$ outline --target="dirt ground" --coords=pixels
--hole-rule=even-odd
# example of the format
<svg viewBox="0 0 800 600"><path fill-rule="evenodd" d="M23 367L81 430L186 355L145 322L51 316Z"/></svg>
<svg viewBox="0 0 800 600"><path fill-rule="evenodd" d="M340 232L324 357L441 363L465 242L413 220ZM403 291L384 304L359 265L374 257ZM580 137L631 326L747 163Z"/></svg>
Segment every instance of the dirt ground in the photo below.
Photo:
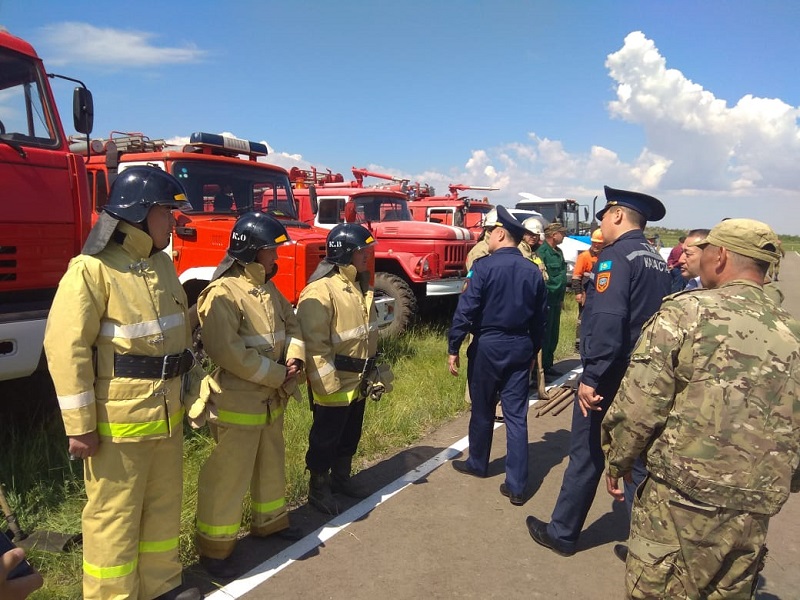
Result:
<svg viewBox="0 0 800 600"><path fill-rule="evenodd" d="M293 523L309 534L298 543L244 538L234 554L249 573L235 582L212 582L196 567L187 571L187 579L213 598L320 598L364 600L382 597L397 599L436 598L556 598L607 599L623 597L624 564L611 553L614 544L627 538L625 506L616 502L600 487L574 557L563 558L531 541L524 519L531 514L548 521L566 465L571 410L534 419L535 408L529 414L530 476L526 504L514 507L497 489L504 479L505 429L500 425L495 431L489 478L479 479L455 472L450 461L466 446L467 416L449 423L414 446L375 465L356 476L377 493L329 523L306 505L292 512ZM768 538L769 555L756 598L787 600L800 597L800 571L797 558L800 547L800 498L795 494L772 521ZM793 253L785 258L781 272L786 308L800 318L800 257ZM577 365L574 359L557 365L564 371Z"/></svg>

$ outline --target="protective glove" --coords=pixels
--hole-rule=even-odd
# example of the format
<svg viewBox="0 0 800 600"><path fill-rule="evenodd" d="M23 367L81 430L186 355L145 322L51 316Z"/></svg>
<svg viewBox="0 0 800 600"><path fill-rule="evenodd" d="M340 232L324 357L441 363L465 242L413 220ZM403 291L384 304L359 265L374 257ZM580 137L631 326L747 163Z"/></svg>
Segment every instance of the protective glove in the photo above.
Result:
<svg viewBox="0 0 800 600"><path fill-rule="evenodd" d="M286 382L276 390L278 398L286 404L291 397L298 401L302 401L302 396L298 385L299 377L297 377Z"/></svg>
<svg viewBox="0 0 800 600"><path fill-rule="evenodd" d="M199 396L195 402L191 404L187 411L187 417L192 428L197 430L206 423L207 411L206 409L212 394L223 392L213 376L207 375L201 380L200 387Z"/></svg>
<svg viewBox="0 0 800 600"><path fill-rule="evenodd" d="M383 393L388 393L392 391L393 387L392 383L394 379L394 376L390 366L388 363L380 363L376 366L377 372L376 380L382 384L384 388Z"/></svg>
<svg viewBox="0 0 800 600"><path fill-rule="evenodd" d="M393 390L392 382L394 378L393 374L389 365L384 363L380 363L374 367L368 378L364 381L363 386L364 397L376 401L380 400L383 394Z"/></svg>

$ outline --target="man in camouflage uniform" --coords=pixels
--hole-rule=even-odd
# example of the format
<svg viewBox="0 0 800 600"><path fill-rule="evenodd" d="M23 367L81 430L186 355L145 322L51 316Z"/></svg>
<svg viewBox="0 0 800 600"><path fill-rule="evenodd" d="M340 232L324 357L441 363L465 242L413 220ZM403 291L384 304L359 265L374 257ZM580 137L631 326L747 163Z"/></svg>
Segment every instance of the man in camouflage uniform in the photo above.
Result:
<svg viewBox="0 0 800 600"><path fill-rule="evenodd" d="M800 490L800 402L800 324L763 292L762 283L769 264L778 259L777 237L766 224L747 219L729 219L715 226L707 237L694 243L701 248L700 275L704 288L671 296L644 327L618 395L602 424L602 441L607 460L606 489L618 500L624 499L620 478L627 477L636 458L646 452L648 477L636 492L626 568L626 589L629 598L752 598L766 549L765 540L770 517L778 512L791 492Z"/></svg>

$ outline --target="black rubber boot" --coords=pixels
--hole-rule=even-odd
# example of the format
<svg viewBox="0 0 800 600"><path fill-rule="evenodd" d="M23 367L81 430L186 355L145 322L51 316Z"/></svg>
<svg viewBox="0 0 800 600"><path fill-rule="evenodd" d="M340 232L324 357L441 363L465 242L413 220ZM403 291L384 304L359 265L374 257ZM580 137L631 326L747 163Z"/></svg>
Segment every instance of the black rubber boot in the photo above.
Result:
<svg viewBox="0 0 800 600"><path fill-rule="evenodd" d="M214 577L225 579L230 579L235 577L241 573L241 570L237 568L235 564L230 558L224 559L217 559L204 556L199 556L199 565L208 573Z"/></svg>
<svg viewBox="0 0 800 600"><path fill-rule="evenodd" d="M339 514L340 510L331 490L331 481L329 473L324 473L310 472L308 503L322 513L335 516Z"/></svg>
<svg viewBox="0 0 800 600"><path fill-rule="evenodd" d="M158 596L155 600L201 600L203 596L199 589L195 587L185 587L181 585L167 592Z"/></svg>
<svg viewBox="0 0 800 600"><path fill-rule="evenodd" d="M370 491L364 486L354 482L351 477L352 457L339 457L334 463L331 472L331 487L333 492L353 498L360 499L366 498L370 495Z"/></svg>

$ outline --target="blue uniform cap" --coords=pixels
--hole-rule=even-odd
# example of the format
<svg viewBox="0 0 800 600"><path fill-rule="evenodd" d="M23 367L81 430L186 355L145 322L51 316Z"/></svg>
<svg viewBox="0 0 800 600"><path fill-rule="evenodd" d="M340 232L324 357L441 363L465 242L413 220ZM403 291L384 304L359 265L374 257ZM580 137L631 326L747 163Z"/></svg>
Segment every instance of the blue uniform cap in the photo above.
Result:
<svg viewBox="0 0 800 600"><path fill-rule="evenodd" d="M502 227L509 231L513 236L515 238L521 240L525 234L526 230L520 221L514 218L503 205L496 206L497 214L496 222L486 224L493 227Z"/></svg>
<svg viewBox="0 0 800 600"><path fill-rule="evenodd" d="M601 220L607 209L617 206L622 206L633 209L643 215L646 221L659 221L665 216L666 210L663 204L657 198L641 193L616 189L604 185L605 194L607 201L607 205L596 214L596 219Z"/></svg>

